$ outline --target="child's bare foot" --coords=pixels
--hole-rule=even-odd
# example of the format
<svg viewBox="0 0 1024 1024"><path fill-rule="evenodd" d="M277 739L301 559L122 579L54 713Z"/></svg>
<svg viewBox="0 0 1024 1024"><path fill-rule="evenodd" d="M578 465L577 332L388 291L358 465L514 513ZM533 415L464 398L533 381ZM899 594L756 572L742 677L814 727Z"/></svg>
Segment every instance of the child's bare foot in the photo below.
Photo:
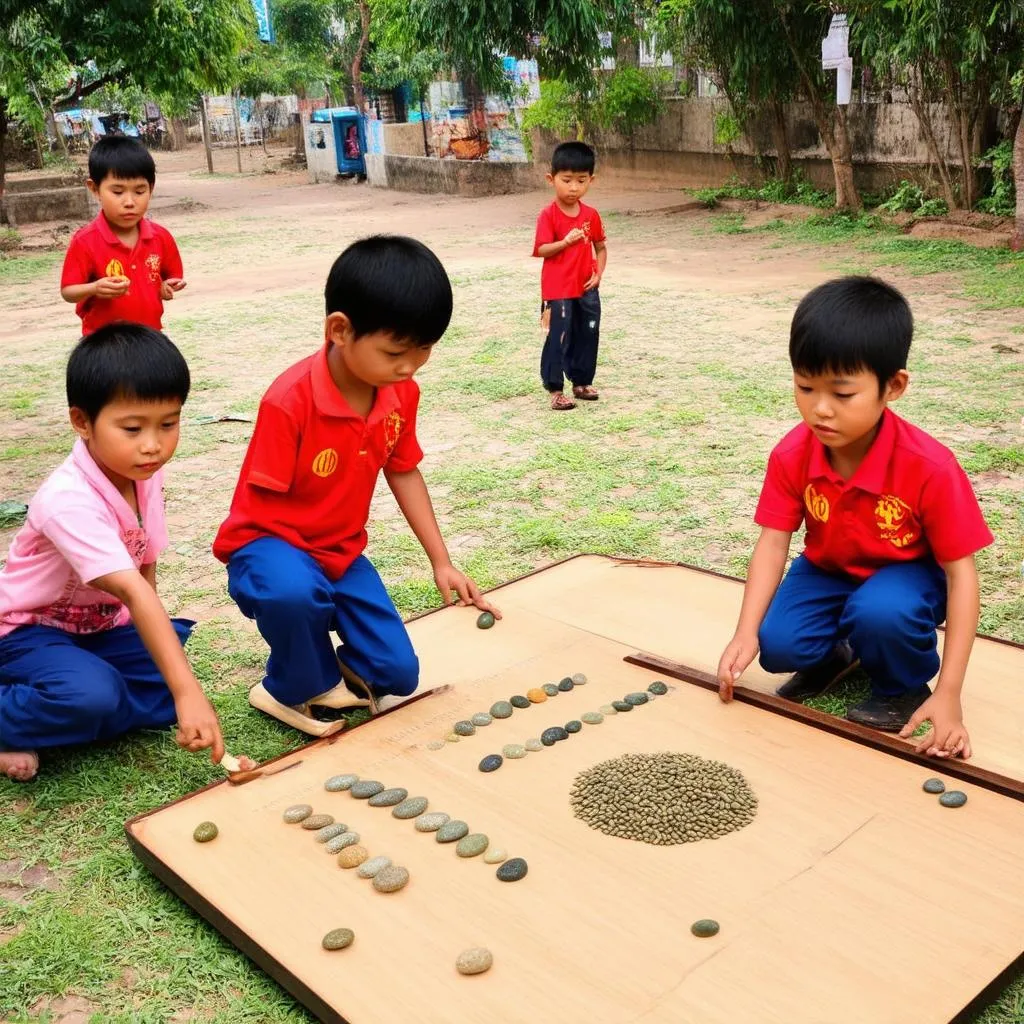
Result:
<svg viewBox="0 0 1024 1024"><path fill-rule="evenodd" d="M0 751L0 774L4 774L13 781L29 781L37 775L39 764L39 757L34 751L22 752Z"/></svg>

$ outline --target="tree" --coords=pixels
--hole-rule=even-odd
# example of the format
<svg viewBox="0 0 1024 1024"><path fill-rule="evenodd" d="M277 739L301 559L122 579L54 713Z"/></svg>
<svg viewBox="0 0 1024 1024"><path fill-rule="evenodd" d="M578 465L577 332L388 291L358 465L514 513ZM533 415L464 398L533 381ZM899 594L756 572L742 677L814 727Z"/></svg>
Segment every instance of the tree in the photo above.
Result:
<svg viewBox="0 0 1024 1024"><path fill-rule="evenodd" d="M1016 95L1019 108L1013 150L1013 170L1015 190L1015 228L1010 247L1015 251L1024 250L1024 65L1012 79L1012 87Z"/></svg>

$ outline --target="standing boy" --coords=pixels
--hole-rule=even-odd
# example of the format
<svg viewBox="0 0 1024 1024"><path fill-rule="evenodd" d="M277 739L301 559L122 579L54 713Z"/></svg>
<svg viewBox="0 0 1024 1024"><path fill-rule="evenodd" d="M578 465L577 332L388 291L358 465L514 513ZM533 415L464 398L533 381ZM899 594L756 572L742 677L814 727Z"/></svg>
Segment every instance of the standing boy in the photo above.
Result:
<svg viewBox="0 0 1024 1024"><path fill-rule="evenodd" d="M595 160L594 149L582 142L565 142L555 148L547 181L554 188L555 200L540 213L537 223L533 255L544 259L541 278L542 324L547 332L541 358L541 380L551 396L551 409L558 411L572 410L577 403L563 394L565 378L570 381L574 398L594 402L600 397L593 385L597 362L601 309L598 289L607 261L605 234L599 213L581 201L594 180Z"/></svg>
<svg viewBox="0 0 1024 1024"><path fill-rule="evenodd" d="M224 755L218 718L191 671L182 648L194 623L169 618L156 592L156 561L168 543L162 493L163 467L177 448L181 410L190 386L188 366L178 350L163 334L133 323L105 326L77 344L67 365L67 394L71 422L79 438L67 460L48 477L31 500L27 520L15 536L0 576L0 772L22 781L35 776L41 748L111 739L136 728L156 728L178 723L177 743L192 751L211 748L214 762Z"/></svg>
<svg viewBox="0 0 1024 1024"><path fill-rule="evenodd" d="M90 150L88 188L102 206L97 218L74 234L66 254L61 281L61 298L76 305L76 312L82 320L82 335L87 335L113 321L138 322L160 331L162 325L163 302L185 287L181 257L169 231L145 218L155 183L155 163L147 149L139 140L119 135L101 138Z"/></svg>
<svg viewBox="0 0 1024 1024"><path fill-rule="evenodd" d="M475 584L451 565L418 464L423 455L415 434L419 389L413 378L449 325L453 296L445 270L431 250L409 238L379 235L353 243L333 264L326 285L325 346L278 376L263 398L228 516L214 541L214 554L228 565L229 591L244 615L253 619L270 648L265 679L249 692L251 705L311 735L325 735L344 726L344 720L318 721L313 709L349 707L355 703L341 676L374 696L412 694L418 683L418 661L403 623L373 565L363 554L371 499L381 469L403 513L430 560L438 589L447 605L453 589L463 601L492 611ZM344 642L336 654L332 631Z"/></svg>
<svg viewBox="0 0 1024 1024"><path fill-rule="evenodd" d="M929 435L887 409L908 387L906 365L913 332L912 314L902 294L875 278L849 277L823 284L804 297L793 319L789 346L797 406L803 421L773 449L755 518L762 530L751 559L738 626L718 665L721 699L730 701L734 683L757 654L766 672L796 672L776 693L797 702L820 694L851 668L855 657L871 680L871 697L848 711L849 720L906 737L927 719L933 727L916 748L938 757L971 756L970 740L963 723L960 695L979 616L979 587L974 555L993 541L970 484L954 455ZM802 522L806 524L806 547L782 580L791 536ZM940 670L936 629L945 619L947 625ZM926 684L939 671L934 693Z"/></svg>

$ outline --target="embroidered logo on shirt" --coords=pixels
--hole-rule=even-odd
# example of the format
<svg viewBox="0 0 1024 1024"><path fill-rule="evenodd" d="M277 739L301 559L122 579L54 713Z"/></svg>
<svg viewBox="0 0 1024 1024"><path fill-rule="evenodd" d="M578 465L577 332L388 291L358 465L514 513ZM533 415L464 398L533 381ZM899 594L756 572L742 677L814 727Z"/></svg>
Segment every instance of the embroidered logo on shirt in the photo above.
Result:
<svg viewBox="0 0 1024 1024"><path fill-rule="evenodd" d="M385 451L385 457L389 458L397 444L400 437L403 424L403 419L397 411L393 411L385 417L383 424L384 429Z"/></svg>
<svg viewBox="0 0 1024 1024"><path fill-rule="evenodd" d="M110 277L125 277L124 268L120 260L112 259L108 263L105 269L105 276Z"/></svg>
<svg viewBox="0 0 1024 1024"><path fill-rule="evenodd" d="M893 495L881 495L874 511L876 522L881 538L890 542L896 547L903 548L916 540L918 536L912 510L902 499Z"/></svg>
<svg viewBox="0 0 1024 1024"><path fill-rule="evenodd" d="M830 506L828 499L816 490L812 483L806 487L804 494L804 502L810 516L817 521L823 523L829 522Z"/></svg>
<svg viewBox="0 0 1024 1024"><path fill-rule="evenodd" d="M148 256L144 262L149 271L149 279L152 283L160 281L160 273L161 263L160 256L154 253Z"/></svg>
<svg viewBox="0 0 1024 1024"><path fill-rule="evenodd" d="M328 448L323 450L317 454L312 463L312 470L314 474L322 478L327 477L334 473L338 466L338 455L336 450L332 448Z"/></svg>

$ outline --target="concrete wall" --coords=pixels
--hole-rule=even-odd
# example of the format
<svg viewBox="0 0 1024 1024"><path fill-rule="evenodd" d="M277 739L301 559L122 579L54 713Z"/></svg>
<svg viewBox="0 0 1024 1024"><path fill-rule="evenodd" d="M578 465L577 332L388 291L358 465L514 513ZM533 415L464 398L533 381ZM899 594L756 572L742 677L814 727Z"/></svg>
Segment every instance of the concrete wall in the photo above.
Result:
<svg viewBox="0 0 1024 1024"><path fill-rule="evenodd" d="M443 160L421 156L399 156L388 154L367 154L366 161L368 182L373 186L420 193L440 193L472 197L531 191L543 185L543 173L533 165L527 163Z"/></svg>
<svg viewBox="0 0 1024 1024"><path fill-rule="evenodd" d="M423 125L420 121L407 123L387 123L383 125L383 147L386 154L397 156L410 156L421 157L425 156Z"/></svg>
<svg viewBox="0 0 1024 1024"><path fill-rule="evenodd" d="M5 192L0 209L0 221L14 227L25 224L64 220L83 221L90 219L95 215L96 205L79 176L72 174L27 173L10 175L5 182Z"/></svg>

